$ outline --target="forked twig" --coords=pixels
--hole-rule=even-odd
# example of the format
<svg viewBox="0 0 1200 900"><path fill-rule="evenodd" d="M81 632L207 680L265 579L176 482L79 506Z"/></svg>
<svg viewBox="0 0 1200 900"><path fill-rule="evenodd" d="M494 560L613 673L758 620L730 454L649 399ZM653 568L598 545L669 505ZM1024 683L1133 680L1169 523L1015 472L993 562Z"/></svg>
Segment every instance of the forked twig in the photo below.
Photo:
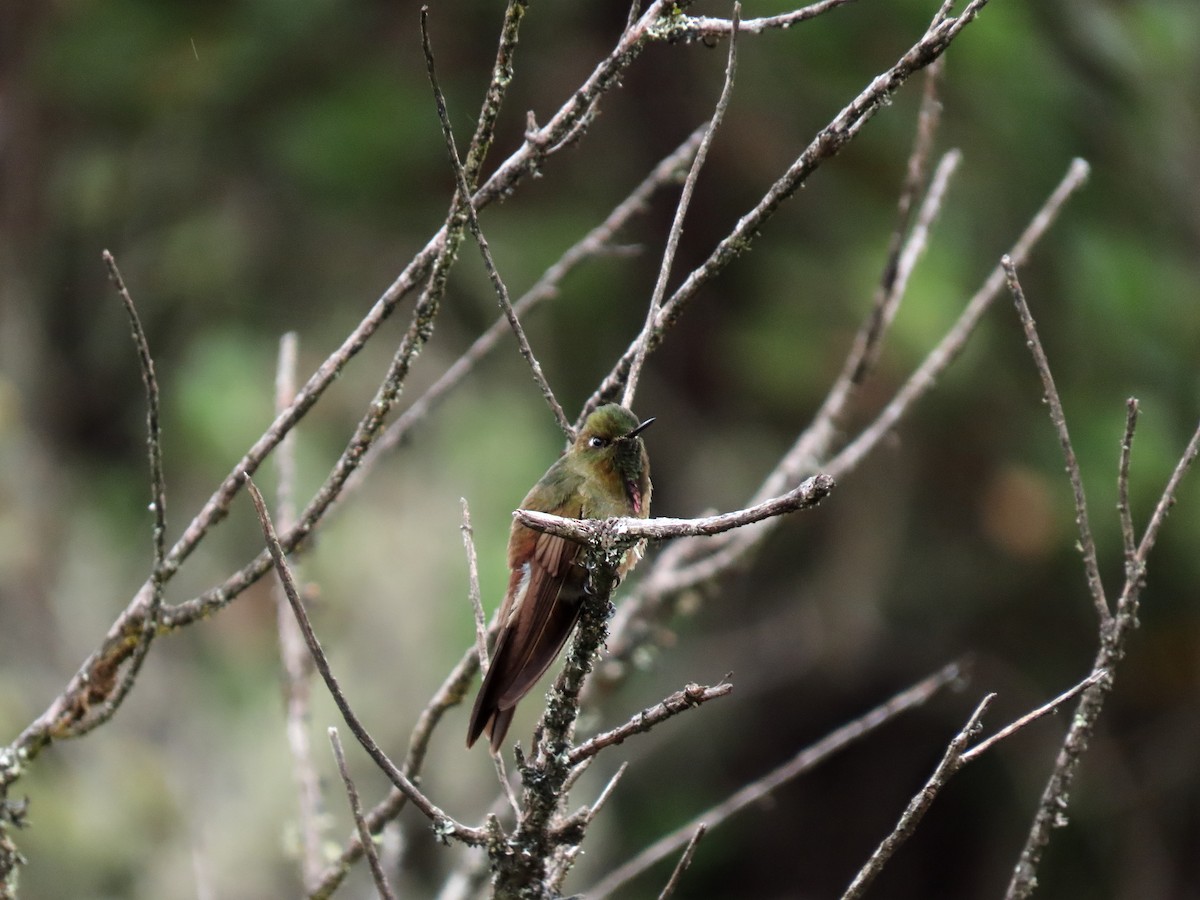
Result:
<svg viewBox="0 0 1200 900"><path fill-rule="evenodd" d="M331 670L326 656L314 632L298 593L284 554L278 540L263 498L251 479L247 478L247 488L253 501L278 574L316 666L347 725L366 751L397 788L433 823L436 835L443 840L453 838L468 844L482 844L486 837L483 831L465 826L455 821L426 797L382 751L354 713Z"/></svg>
<svg viewBox="0 0 1200 900"><path fill-rule="evenodd" d="M989 694L980 703L961 731L951 740L941 761L922 789L913 797L893 831L886 837L859 872L843 896L841 900L858 900L894 853L911 835L946 782L963 764L963 751L981 727L981 719L996 694Z"/></svg>
<svg viewBox="0 0 1200 900"><path fill-rule="evenodd" d="M1092 534L1079 464L1070 439L1063 407L1031 314L1017 276L1015 262L1006 254L1001 260L1011 294L1043 387L1043 397L1049 406L1051 419L1056 431L1064 457L1074 499L1076 514L1076 524L1080 534L1080 548L1083 558L1089 590L1102 627L1107 627L1112 617L1099 572L1095 542Z"/></svg>
<svg viewBox="0 0 1200 900"><path fill-rule="evenodd" d="M731 39L722 89L712 115L684 183L669 232L658 275L652 294L643 328L636 341L636 350L625 382L622 405L631 409L657 315L661 306L696 183L706 160L709 148L728 107L737 66L737 30L741 12L741 4L735 1L733 8Z"/></svg>
<svg viewBox="0 0 1200 900"><path fill-rule="evenodd" d="M1114 682L1115 668L1125 653L1129 635L1136 626L1141 592L1145 584L1147 559L1184 476L1200 454L1200 423L1197 427L1164 488L1140 541L1130 553L1132 522L1128 512L1127 493L1129 458L1137 415L1137 400L1129 401L1118 476L1124 510L1120 513L1126 556L1124 585L1111 618L1101 622L1097 652L1093 664L1094 681L1083 691L1038 804L1027 837L1006 892L1006 900L1024 900L1034 892L1041 859L1054 829L1064 824L1074 778ZM1047 362L1028 311L1012 260L1004 261L1014 302L1029 333L1035 335L1028 342L1044 384L1052 383ZM1051 415L1061 440L1064 429L1059 428L1060 409ZM1082 519L1079 523L1082 540L1084 525Z"/></svg>
<svg viewBox="0 0 1200 900"><path fill-rule="evenodd" d="M782 785L813 768L828 757L906 711L924 704L942 689L959 679L962 670L958 663L952 663L910 687L864 715L840 727L816 743L802 750L786 763L738 791L721 803L695 817L684 825L650 845L630 860L612 871L585 893L589 900L598 900L609 895L657 863L685 846L699 824L706 823L710 829L722 824L734 814L755 803Z"/></svg>
<svg viewBox="0 0 1200 900"><path fill-rule="evenodd" d="M395 896L384 872L370 832L364 818L357 789L350 775L337 729L331 726L327 731L333 750L338 770L344 784L354 821L368 860L368 864L379 896L385 900L394 900Z"/></svg>
<svg viewBox="0 0 1200 900"><path fill-rule="evenodd" d="M659 900L667 900L676 890L683 874L690 865L695 853L698 844L707 831L707 824L701 823L696 828L670 878L659 896Z"/></svg>
<svg viewBox="0 0 1200 900"><path fill-rule="evenodd" d="M622 726L594 736L571 750L569 756L569 764L574 766L594 756L605 748L622 743L630 736L648 731L666 719L713 699L724 696L732 691L734 685L726 680L716 685L708 686L690 684L653 706L647 708L633 717Z"/></svg>
<svg viewBox="0 0 1200 900"><path fill-rule="evenodd" d="M497 269L488 244L480 226L477 213L470 199L471 191L464 168L458 154L443 94L438 81L428 30L428 6L421 8L421 35L428 76L434 95L436 108L448 154L454 173L459 194L465 201L465 209L470 229L477 242L484 264L502 309L518 342L521 355L529 365L534 379L567 439L573 440L574 431L555 395L534 353L510 299L507 288Z"/></svg>
<svg viewBox="0 0 1200 900"><path fill-rule="evenodd" d="M303 882L307 888L315 884L322 867L321 791L319 778L312 752L309 729L312 663L281 584L277 583L274 591L285 709L285 727L296 785ZM278 473L277 520L283 530L290 529L295 519L294 491L295 487L295 431L290 431L279 445L275 458ZM294 396L298 349L298 335L290 331L281 338L276 373L275 407L278 412L290 405Z"/></svg>

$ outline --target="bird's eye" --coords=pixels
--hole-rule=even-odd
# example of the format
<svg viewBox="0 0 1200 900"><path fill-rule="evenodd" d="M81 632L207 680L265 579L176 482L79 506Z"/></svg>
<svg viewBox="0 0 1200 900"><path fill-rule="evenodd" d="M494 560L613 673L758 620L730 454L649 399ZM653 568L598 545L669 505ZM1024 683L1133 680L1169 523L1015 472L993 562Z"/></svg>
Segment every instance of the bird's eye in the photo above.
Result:
<svg viewBox="0 0 1200 900"><path fill-rule="evenodd" d="M599 436L594 436L589 439L588 444L591 448L598 449L603 447L608 443L605 439Z"/></svg>

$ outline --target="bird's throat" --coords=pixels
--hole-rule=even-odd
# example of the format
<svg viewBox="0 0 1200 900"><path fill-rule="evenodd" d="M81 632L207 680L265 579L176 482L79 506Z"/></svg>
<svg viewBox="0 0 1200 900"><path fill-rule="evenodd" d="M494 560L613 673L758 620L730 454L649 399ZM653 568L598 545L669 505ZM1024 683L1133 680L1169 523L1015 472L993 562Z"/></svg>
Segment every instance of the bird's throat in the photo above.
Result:
<svg viewBox="0 0 1200 900"><path fill-rule="evenodd" d="M637 483L631 480L626 480L625 485L626 491L632 505L634 514L640 516L644 515L642 505L643 500L641 491Z"/></svg>

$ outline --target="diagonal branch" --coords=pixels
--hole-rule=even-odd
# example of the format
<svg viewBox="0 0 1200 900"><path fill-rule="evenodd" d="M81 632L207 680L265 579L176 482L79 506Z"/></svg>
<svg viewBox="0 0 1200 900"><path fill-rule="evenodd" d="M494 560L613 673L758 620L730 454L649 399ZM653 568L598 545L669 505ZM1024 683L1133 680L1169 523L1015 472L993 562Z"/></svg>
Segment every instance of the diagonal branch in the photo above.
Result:
<svg viewBox="0 0 1200 900"><path fill-rule="evenodd" d="M634 716L622 726L594 736L571 750L568 757L568 765L575 766L593 757L603 749L623 743L630 736L648 731L660 723L678 714L710 700L727 695L732 691L734 685L726 680L716 685L710 686L690 684L655 705L645 709Z"/></svg>
<svg viewBox="0 0 1200 900"><path fill-rule="evenodd" d="M264 535L278 574L316 667L349 728L369 755L392 782L433 824L436 836L443 840L453 838L469 845L482 845L486 837L483 831L465 826L457 822L429 800L416 786L382 751L355 714L332 672L323 650L313 630L297 591L287 561L277 537L264 501L256 486L247 477L247 488L254 503Z"/></svg>
<svg viewBox="0 0 1200 900"><path fill-rule="evenodd" d="M636 349L625 383L621 404L627 408L632 408L638 382L645 360L656 317L661 306L696 183L703 167L714 136L724 116L730 100L737 64L737 30L741 9L740 3L735 2L733 7L731 39L722 89L710 120L684 183L669 232L658 275L652 294L644 326L636 341Z"/></svg>
<svg viewBox="0 0 1200 900"><path fill-rule="evenodd" d="M587 544L595 544L606 539L613 539L627 545L643 539L665 539L685 536L712 535L818 505L834 488L834 480L824 475L814 475L792 491L752 507L727 513L693 519L620 517L605 519L573 519L533 510L517 509L513 516L522 524L539 531Z"/></svg>
<svg viewBox="0 0 1200 900"><path fill-rule="evenodd" d="M477 242L485 266L502 309L517 339L520 352L530 367L533 376L557 421L569 441L574 438L574 431L546 378L515 311L506 286L497 269L488 244L480 226L477 213L469 200L465 207L470 229ZM433 92L448 156L454 171L459 197L469 197L470 191L467 174L459 157L449 119L444 96L438 82L428 30L428 6L421 9L421 35L428 76Z"/></svg>
<svg viewBox="0 0 1200 900"><path fill-rule="evenodd" d="M933 63L986 5L987 0L972 0L958 17L935 20L923 35L890 69L878 76L818 134L788 169L768 190L754 208L742 216L701 265L692 271L660 309L646 351L654 350L702 287L750 247L755 237L778 209L822 163L834 156L855 137L865 124L914 73ZM637 350L635 341L583 407L582 418L620 391Z"/></svg>
<svg viewBox="0 0 1200 900"><path fill-rule="evenodd" d="M734 814L756 803L779 787L811 769L846 746L860 739L904 712L922 705L944 688L961 678L961 666L953 662L898 694L859 718L842 726L814 744L803 749L787 762L652 844L626 863L611 871L585 894L591 900L601 900L685 845L700 824L706 823L710 829L722 824Z"/></svg>
<svg viewBox="0 0 1200 900"><path fill-rule="evenodd" d="M1001 261L1019 318L1043 386L1043 400L1049 404L1051 420L1054 426L1065 458L1067 471L1074 499L1076 514L1076 524L1080 534L1080 544L1088 585L1102 628L1107 627L1112 617L1100 577L1095 543L1091 530L1086 501L1078 460L1071 442L1063 408L1050 368L1016 272L1016 266L1011 257L1005 254Z"/></svg>

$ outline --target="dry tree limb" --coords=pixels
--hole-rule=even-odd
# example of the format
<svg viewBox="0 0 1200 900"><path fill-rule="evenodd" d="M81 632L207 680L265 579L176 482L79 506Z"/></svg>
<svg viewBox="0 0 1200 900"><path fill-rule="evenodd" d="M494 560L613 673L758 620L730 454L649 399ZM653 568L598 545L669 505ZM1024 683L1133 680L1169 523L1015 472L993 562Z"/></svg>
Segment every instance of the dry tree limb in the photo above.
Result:
<svg viewBox="0 0 1200 900"><path fill-rule="evenodd" d="M448 710L461 703L478 668L477 649L472 645L462 656L421 712L410 735L408 752L400 770L410 779L415 778L422 768L434 730ZM364 847L356 831L347 841L339 856L327 865L318 884L307 896L312 900L327 900L343 881L351 866L363 857ZM372 834L376 833L399 815L408 801L408 795L394 787L386 797L375 805L364 817Z"/></svg>
<svg viewBox="0 0 1200 900"><path fill-rule="evenodd" d="M834 488L834 479L822 474L811 476L790 492L751 507L726 513L692 519L661 517L648 518L622 517L603 519L572 519L534 510L518 509L513 514L518 521L530 528L585 544L593 544L607 540L618 543L626 547L643 539L659 540L678 537L717 534L818 505Z"/></svg>
<svg viewBox="0 0 1200 900"><path fill-rule="evenodd" d="M997 744L1045 716L1057 713L1060 707L1106 677L1106 672L1094 672L1083 680L1046 703L1023 715L987 738L972 746L961 754L961 761L964 765L977 758Z"/></svg>
<svg viewBox="0 0 1200 900"><path fill-rule="evenodd" d="M913 797L893 831L887 836L860 871L844 894L841 900L858 900L901 844L910 836L948 779L961 767L963 751L981 727L982 717L996 694L989 694L979 704L964 727L951 741L941 761L922 789Z"/></svg>
<svg viewBox="0 0 1200 900"><path fill-rule="evenodd" d="M947 686L959 680L962 670L958 663L951 663L858 718L840 727L816 743L803 749L790 760L753 783L747 785L728 798L652 844L630 860L612 871L585 893L589 900L601 900L685 845L700 824L706 823L710 829L722 824L733 815L760 800L785 783L810 770L836 752L865 736L904 712L922 705Z"/></svg>
<svg viewBox="0 0 1200 900"><path fill-rule="evenodd" d="M603 787L595 800L565 819L555 829L563 834L577 830L581 835L601 811L615 790L629 766L629 762L623 762ZM549 889L556 892L561 892L562 886L580 851L578 842L567 842L556 847L553 859L549 867L549 874L546 882ZM596 757L592 757L574 768L562 787L565 797L573 787L576 778L591 765Z"/></svg>
<svg viewBox="0 0 1200 900"><path fill-rule="evenodd" d="M1121 444L1120 459L1118 471L1118 512L1122 537L1124 559L1128 561L1133 559L1136 549L1136 541L1129 499L1129 471L1133 437L1139 413L1138 399L1130 397L1127 401L1126 425Z"/></svg>
<svg viewBox="0 0 1200 900"><path fill-rule="evenodd" d="M737 31L753 34L760 34L771 29L785 29L829 11L851 0L823 0L787 13L736 22L732 19L698 16L681 16L671 24L675 39L699 40L731 36Z"/></svg>
<svg viewBox="0 0 1200 900"><path fill-rule="evenodd" d="M781 204L799 189L804 182L822 163L836 155L911 75L933 63L982 9L989 0L971 0L957 18L936 17L923 35L890 69L878 76L816 136L782 176L775 181L754 208L742 216L704 262L690 273L659 310L646 350L653 351L702 287L751 246L755 237ZM636 339L582 408L580 422L596 407L621 391L638 347Z"/></svg>
<svg viewBox="0 0 1200 900"><path fill-rule="evenodd" d="M766 478L752 500L771 497L818 466L827 474L839 479L855 468L933 387L940 376L961 353L980 320L1004 289L1004 271L998 265L968 302L960 316L876 418L851 441L827 460L809 458L807 430ZM652 622L673 597L686 590L710 581L737 565L764 540L778 522L772 518L743 530L709 555L662 553L621 604L612 624L608 647L610 659L627 660L651 632L646 623ZM1014 243L1009 255L1016 260L1025 260L1057 217L1068 199L1084 184L1089 171L1087 163L1077 158L1070 165L1066 174Z"/></svg>
<svg viewBox="0 0 1200 900"><path fill-rule="evenodd" d="M1023 715L988 738L970 747L970 741L981 731L983 714L996 695L991 693L983 699L964 728L951 740L940 763L924 786L912 799L894 829L883 841L861 869L843 896L843 900L853 900L860 897L903 843L911 836L925 813L952 776L964 766L1006 739L1047 715L1057 712L1060 707L1099 681L1103 674L1094 673L1043 705Z"/></svg>
<svg viewBox="0 0 1200 900"><path fill-rule="evenodd" d="M475 646L481 672L486 673L488 666L487 639L487 627L485 614L483 610L478 572L478 564L471 523L469 507L465 498L460 498L462 509L462 524L460 528L466 554L468 573L468 589L475 620Z"/></svg>
<svg viewBox="0 0 1200 900"><path fill-rule="evenodd" d="M149 598L143 614L140 634L130 627L125 648L129 655L122 670L122 660L102 661L92 669L83 694L75 699L79 702L67 711L67 719L59 722L56 737L79 737L107 721L113 716L133 686L155 636L162 608L165 582L165 520L166 498L161 446L159 388L147 339L134 303L112 254L106 250L101 254L111 282L121 297L137 352L146 399L147 450L150 470L153 564L149 583Z"/></svg>
<svg viewBox="0 0 1200 900"><path fill-rule="evenodd" d="M689 684L660 702L639 712L623 725L609 731L598 734L573 748L568 755L568 764L575 766L593 757L603 749L622 743L630 736L645 732L667 719L710 700L727 695L732 691L733 685L728 681L723 681L715 685L709 686Z"/></svg>
<svg viewBox="0 0 1200 900"><path fill-rule="evenodd" d="M695 853L698 844L707 831L707 826L703 822L696 828L670 878L659 896L659 900L667 900L676 890L683 874L690 865Z"/></svg>
<svg viewBox="0 0 1200 900"><path fill-rule="evenodd" d="M327 730L332 747L338 770L344 784L354 821L368 860L368 864L379 896L385 900L394 900L395 896L388 882L362 811L358 791L349 773L344 753L336 727L331 727Z"/></svg>
<svg viewBox="0 0 1200 900"><path fill-rule="evenodd" d="M631 409L657 314L661 306L696 183L707 158L709 148L728 107L737 66L737 32L741 9L740 2L733 5L731 39L722 89L681 191L660 264L659 273L653 289L644 326L635 342L636 348L624 386L622 405Z"/></svg>
<svg viewBox="0 0 1200 900"><path fill-rule="evenodd" d="M247 477L247 489L252 499L278 574L316 667L350 730L375 763L401 792L433 823L434 830L439 839L445 841L452 838L466 844L477 845L483 843L486 837L483 831L460 824L439 808L417 788L415 784L386 756L357 717L341 689L309 621L263 499L253 481Z"/></svg>
<svg viewBox="0 0 1200 900"><path fill-rule="evenodd" d="M706 128L702 125L660 162L608 216L571 247L512 305L516 316L522 317L546 300L558 296L562 280L582 263L595 257L619 252L613 242L616 233L634 217L646 211L653 196L678 179L699 146ZM355 488L378 456L393 449L405 439L415 425L422 421L445 396L462 382L480 360L496 347L502 337L511 330L507 318L502 316L478 337L423 394L404 411L370 451L366 460L347 486L347 490Z"/></svg>
<svg viewBox="0 0 1200 900"><path fill-rule="evenodd" d="M1005 895L1008 900L1024 900L1034 892L1041 859L1054 829L1065 826L1071 787L1106 700L1114 685L1115 669L1126 650L1129 635L1136 626L1141 593L1146 583L1146 560L1154 546L1167 513L1174 504L1179 485L1200 453L1200 423L1197 427L1166 484L1140 540L1134 547L1132 526L1127 504L1129 459L1137 414L1136 399L1128 402L1126 424L1122 440L1118 476L1118 489L1124 509L1120 511L1125 552L1125 582L1110 618L1099 625L1099 645L1092 668L1095 679L1082 694L1047 781ZM1016 273L1016 262L1007 256L1003 261L1011 294L1023 323L1028 323L1027 336L1041 380L1049 393L1054 383ZM1062 432L1054 421L1062 444ZM1079 524L1083 540L1083 520Z"/></svg>
<svg viewBox="0 0 1200 900"><path fill-rule="evenodd" d="M529 366L534 379L568 441L574 440L574 431L555 395L530 344L511 301L507 288L497 269L487 241L482 231L476 211L468 198L465 208L469 226L478 246L487 272L502 310L517 340L520 353ZM467 173L459 157L443 94L437 78L434 58L428 32L428 6L421 9L421 36L428 77L434 94L436 108L448 156L454 172L458 192L460 196L469 198L470 190Z"/></svg>
<svg viewBox="0 0 1200 900"><path fill-rule="evenodd" d="M285 710L285 728L296 786L301 855L302 882L307 888L314 885L321 872L323 837L321 825L322 800L319 777L312 751L309 731L312 663L281 583L277 583L274 591ZM275 458L278 475L276 518L283 530L290 528L295 518L295 431L291 431L280 443ZM277 366L275 406L277 412L287 407L294 397L298 346L298 336L292 331L281 337Z"/></svg>
<svg viewBox="0 0 1200 900"><path fill-rule="evenodd" d="M1065 460L1076 511L1076 523L1080 536L1080 545L1089 589L1102 629L1111 621L1111 613L1100 576L1095 542L1092 534L1079 464L1070 438L1062 403L1032 317L1017 278L1015 264L1010 257L1004 256L1002 263L1024 333L1043 386L1043 399L1049 405L1050 414Z"/></svg>

